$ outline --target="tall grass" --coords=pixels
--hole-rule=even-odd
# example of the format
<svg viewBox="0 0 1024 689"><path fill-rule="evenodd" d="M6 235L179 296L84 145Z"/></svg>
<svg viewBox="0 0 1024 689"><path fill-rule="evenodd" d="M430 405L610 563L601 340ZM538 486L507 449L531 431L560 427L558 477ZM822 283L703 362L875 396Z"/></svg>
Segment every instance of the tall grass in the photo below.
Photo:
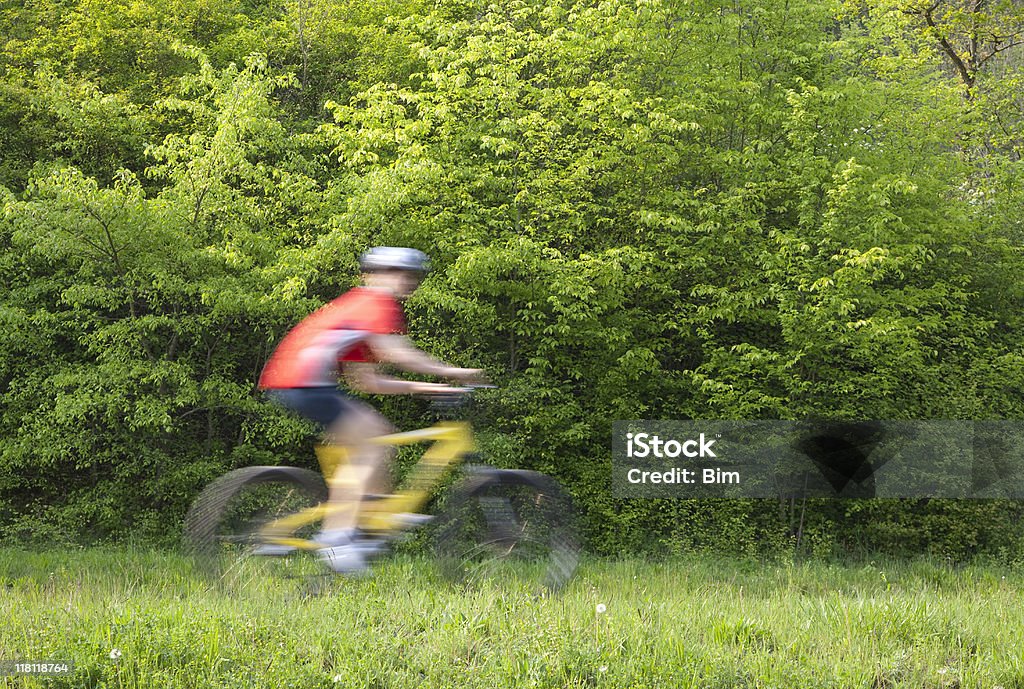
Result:
<svg viewBox="0 0 1024 689"><path fill-rule="evenodd" d="M494 688L503 687L939 687L1024 687L1024 613L1019 589L1024 577L1019 569L993 565L956 568L934 561L797 564L699 558L657 564L634 561L584 563L577 577L561 595L539 598L512 582L486 582L467 591L440 580L428 560L398 559L381 564L372 579L329 579L318 596L300 596L294 582L255 581L240 590L226 591L210 586L184 558L170 554L108 550L33 552L0 549L0 660L74 660L75 674L63 678L0 677L12 687L349 687L381 689L412 687Z"/></svg>

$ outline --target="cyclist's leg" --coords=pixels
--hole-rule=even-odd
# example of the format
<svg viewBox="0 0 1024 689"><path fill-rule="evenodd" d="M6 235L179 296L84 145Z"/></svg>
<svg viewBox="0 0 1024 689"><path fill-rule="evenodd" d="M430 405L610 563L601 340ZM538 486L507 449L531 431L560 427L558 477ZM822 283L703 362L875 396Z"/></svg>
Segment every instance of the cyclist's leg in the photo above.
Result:
<svg viewBox="0 0 1024 689"><path fill-rule="evenodd" d="M337 510L325 518L322 530L340 536L354 532L361 497L368 492L386 493L389 489L390 479L387 464L392 448L368 443L368 439L395 431L389 421L370 406L349 397L335 387L314 387L270 390L270 397L279 404L318 424L324 431L324 442L345 447L350 461L337 469L334 476L327 476L329 483L329 502L336 506L349 505L350 509Z"/></svg>
<svg viewBox="0 0 1024 689"><path fill-rule="evenodd" d="M353 574L365 573L368 569L365 549L353 542L361 499L367 490L387 491L389 482L386 461L392 448L367 443L369 438L393 432L391 424L371 407L348 397L335 387L272 390L271 397L284 406L317 423L325 429L325 441L343 446L348 452L351 461L335 470L335 476L329 477L329 502L334 506L349 507L328 515L324 521L321 533L314 538L325 546L318 551L322 560L335 571ZM263 546L265 555L281 555L292 549L276 546Z"/></svg>
<svg viewBox="0 0 1024 689"><path fill-rule="evenodd" d="M350 505L351 509L339 510L331 513L324 520L324 531L354 530L362 497L368 493L387 493L390 489L389 460L394 451L392 447L368 443L369 439L394 432L394 427L385 417L367 404L351 399L345 399L345 410L326 428L325 441L347 448L350 462L340 468L330 483L329 501L334 505Z"/></svg>

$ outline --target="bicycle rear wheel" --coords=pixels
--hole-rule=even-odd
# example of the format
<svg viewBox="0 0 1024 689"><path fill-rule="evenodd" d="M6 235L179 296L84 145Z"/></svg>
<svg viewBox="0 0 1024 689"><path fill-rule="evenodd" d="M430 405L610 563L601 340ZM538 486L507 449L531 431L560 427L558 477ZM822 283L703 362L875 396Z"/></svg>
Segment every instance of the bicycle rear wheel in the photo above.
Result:
<svg viewBox="0 0 1024 689"><path fill-rule="evenodd" d="M186 518L185 537L187 547L203 573L226 588L243 589L263 586L275 581L289 580L305 592L318 586L317 580L328 575L327 571L308 551L294 550L287 555L273 556L259 555L257 549L264 545L258 535L261 528L272 521L317 505L327 499L327 489L321 477L313 471L292 467L257 466L237 469L213 481L195 500ZM293 532L296 538L309 538L318 530L316 522Z"/></svg>
<svg viewBox="0 0 1024 689"><path fill-rule="evenodd" d="M537 593L558 591L571 578L578 564L580 547L571 500L553 479L535 471L489 470L465 480L452 491L439 521L435 550L442 573L453 581L476 584L486 581L500 582L517 581Z"/></svg>

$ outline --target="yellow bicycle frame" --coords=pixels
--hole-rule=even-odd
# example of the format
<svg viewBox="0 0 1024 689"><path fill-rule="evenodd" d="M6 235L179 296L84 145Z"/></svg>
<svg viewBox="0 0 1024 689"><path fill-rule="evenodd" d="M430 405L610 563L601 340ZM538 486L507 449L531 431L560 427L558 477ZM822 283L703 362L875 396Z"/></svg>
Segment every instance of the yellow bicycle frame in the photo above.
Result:
<svg viewBox="0 0 1024 689"><path fill-rule="evenodd" d="M466 454L475 450L470 425L465 422L445 422L429 428L377 437L369 441L375 444L393 446L432 442L408 476L406 489L374 501L366 501L358 505L322 503L318 505L270 522L259 531L263 543L291 546L306 550L317 550L322 546L314 541L290 536L298 529L320 520L330 514L359 508L357 526L363 530L378 533L388 533L400 529L403 525L396 515L419 512L430 497L432 491L447 474L451 467L459 463ZM333 445L320 445L316 449L323 475L332 487L345 480L340 469L349 463L347 448Z"/></svg>

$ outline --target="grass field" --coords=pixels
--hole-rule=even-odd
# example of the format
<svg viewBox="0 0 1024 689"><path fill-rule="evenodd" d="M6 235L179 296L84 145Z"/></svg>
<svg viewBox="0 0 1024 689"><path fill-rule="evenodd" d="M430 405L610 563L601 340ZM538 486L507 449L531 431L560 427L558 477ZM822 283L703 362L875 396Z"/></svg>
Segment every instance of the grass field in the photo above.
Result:
<svg viewBox="0 0 1024 689"><path fill-rule="evenodd" d="M384 563L371 580L332 579L322 596L302 598L287 585L262 583L231 594L209 587L184 558L171 554L109 550L34 552L0 549L0 660L72 660L77 665L71 677L0 677L0 686L119 687L456 687L460 689L514 687L947 687L1024 688L1024 611L1020 594L1024 570L991 566L954 567L932 561L862 563L844 566L819 562L798 564L700 558L664 563L590 561L583 564L577 578L558 596L538 599L510 582L494 582L466 591L441 581L428 560L400 559Z"/></svg>

